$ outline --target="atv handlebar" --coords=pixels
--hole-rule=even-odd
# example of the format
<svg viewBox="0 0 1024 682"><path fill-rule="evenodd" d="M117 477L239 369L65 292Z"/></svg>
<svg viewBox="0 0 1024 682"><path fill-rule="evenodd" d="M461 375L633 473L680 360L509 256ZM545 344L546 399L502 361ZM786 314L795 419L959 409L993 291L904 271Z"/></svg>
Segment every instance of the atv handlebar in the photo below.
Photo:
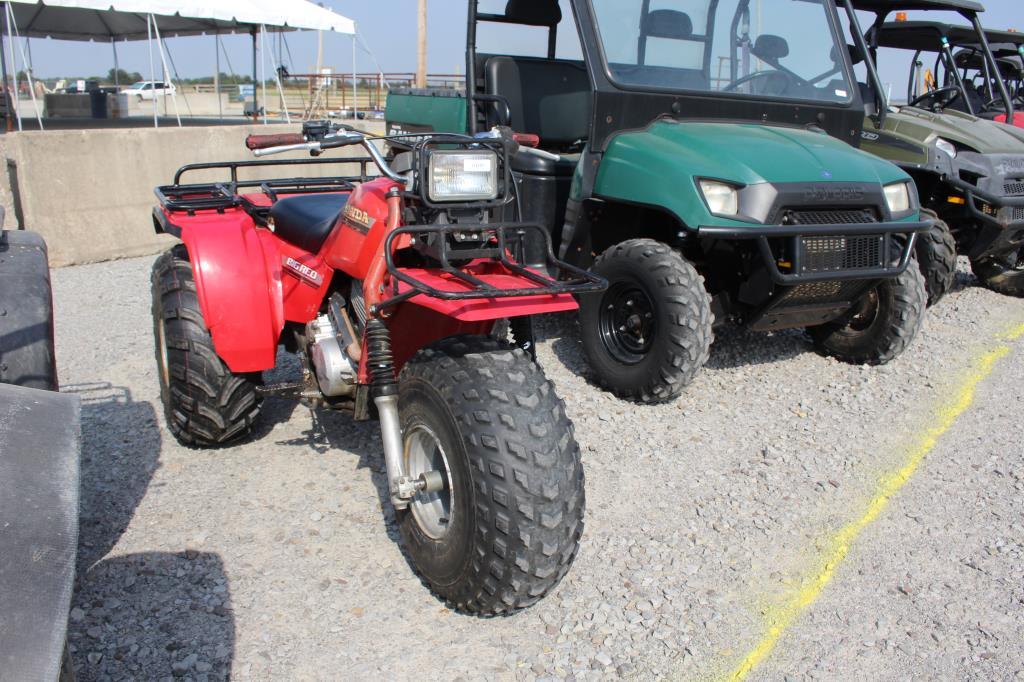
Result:
<svg viewBox="0 0 1024 682"><path fill-rule="evenodd" d="M306 142L304 136L299 133L293 133L289 134L280 134L262 135L252 134L248 136L245 141L246 147L251 150L264 149L279 146L302 144Z"/></svg>
<svg viewBox="0 0 1024 682"><path fill-rule="evenodd" d="M297 143L257 148L253 151L255 156L259 157L292 151L307 151L316 157L325 150L358 144L363 147L384 175L393 181L406 185L410 180L392 170L380 152L362 133L352 130L341 130L325 136L321 140L306 142L302 134L287 135L249 136L246 141L247 147L254 136L258 139L254 142L259 143L261 138L270 138L275 137L282 138L297 139Z"/></svg>

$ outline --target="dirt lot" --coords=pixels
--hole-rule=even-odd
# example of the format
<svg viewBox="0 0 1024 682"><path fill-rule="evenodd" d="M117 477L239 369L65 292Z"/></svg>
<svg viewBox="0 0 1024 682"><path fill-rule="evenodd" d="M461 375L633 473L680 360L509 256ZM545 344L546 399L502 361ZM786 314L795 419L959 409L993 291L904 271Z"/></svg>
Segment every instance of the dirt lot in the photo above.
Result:
<svg viewBox="0 0 1024 682"><path fill-rule="evenodd" d="M857 368L815 355L802 333L752 334L728 328L719 333L708 368L680 399L669 405L642 407L618 401L589 384L571 316L543 320L539 359L565 399L583 452L587 478L587 525L579 558L563 584L539 606L511 618L483 620L452 614L420 584L402 555L390 512L382 510L383 463L377 428L274 399L266 405L265 426L254 440L215 452L180 447L163 427L152 349L148 278L152 257L55 270L58 351L63 389L83 397L83 485L79 575L69 636L79 679L478 679L639 677L694 679L727 676L745 661L754 663L749 679L1024 679L1024 459L1021 430L1024 342L998 338L1007 328L1024 323L1024 302L984 291L964 270L953 293L930 314L910 352L886 368ZM887 505L878 502L881 489L894 493Z"/></svg>

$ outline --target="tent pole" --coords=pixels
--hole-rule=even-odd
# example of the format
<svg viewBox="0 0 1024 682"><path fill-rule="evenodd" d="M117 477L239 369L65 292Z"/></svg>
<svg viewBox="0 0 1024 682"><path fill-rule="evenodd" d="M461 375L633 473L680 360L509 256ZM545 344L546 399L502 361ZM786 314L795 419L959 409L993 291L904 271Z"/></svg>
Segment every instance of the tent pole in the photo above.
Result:
<svg viewBox="0 0 1024 682"><path fill-rule="evenodd" d="M262 90L262 100L264 103L262 119L265 126L268 123L267 116L267 108L268 100L266 92L266 55L267 47L265 37L265 25L260 25L261 32L260 37L260 86Z"/></svg>
<svg viewBox="0 0 1024 682"><path fill-rule="evenodd" d="M114 80L115 88L119 90L120 89L119 76L119 64L117 52L116 47L116 38L112 38L111 42L113 54L114 70Z"/></svg>
<svg viewBox="0 0 1024 682"><path fill-rule="evenodd" d="M215 68L214 81L215 93L217 98L218 108L218 117L219 121L223 122L223 112L221 99L220 82L219 73L220 75L220 47L219 32L215 34Z"/></svg>
<svg viewBox="0 0 1024 682"><path fill-rule="evenodd" d="M14 46L13 27L10 19L11 13L10 3L5 1L6 20L9 43L10 57L13 74L13 96L17 120L18 130L22 132L23 128L18 93L17 63L14 50Z"/></svg>
<svg viewBox="0 0 1024 682"><path fill-rule="evenodd" d="M288 124L291 124L290 114L284 92L283 83L281 76L281 72L279 68L275 68L274 71L276 84L280 98L281 107L285 115L285 119ZM266 34L265 24L262 28L265 36ZM280 39L277 44L280 48ZM280 38L280 32L277 37ZM281 62L283 66L283 59Z"/></svg>
<svg viewBox="0 0 1024 682"><path fill-rule="evenodd" d="M25 48L19 46L19 51L21 55L23 64L26 68L26 74L29 91L30 96L40 130L44 130L42 118L35 90L35 85L32 73L31 58L26 56ZM10 25L14 30L14 34L18 39L22 38L17 30L16 21L13 12L8 2L8 20Z"/></svg>
<svg viewBox="0 0 1024 682"><path fill-rule="evenodd" d="M252 114L253 122L258 122L258 94L257 90L258 80L257 57L257 35L255 27L251 30L252 42L252 62L253 74L252 78L253 96L253 110Z"/></svg>
<svg viewBox="0 0 1024 682"><path fill-rule="evenodd" d="M0 70L3 81L3 94L5 102L6 116L6 132L13 132L13 122L11 115L13 106L12 101L8 87L8 78L6 54L4 50L3 41L3 34L2 27L0 27ZM6 1L3 5L7 6Z"/></svg>
<svg viewBox="0 0 1024 682"><path fill-rule="evenodd" d="M155 86L155 67L152 49L152 15L147 15L147 40L149 52L151 82L150 80L151 91ZM156 95L153 91L152 103L154 128L159 128Z"/></svg>
<svg viewBox="0 0 1024 682"><path fill-rule="evenodd" d="M163 82L166 91L167 83L174 85L168 65L164 42L159 32L157 21L153 14L153 26L162 67ZM178 126L182 127L179 110L176 97L176 90L172 92L171 98L174 108ZM165 113L167 113L166 100L166 94L163 94Z"/></svg>
<svg viewBox="0 0 1024 682"><path fill-rule="evenodd" d="M352 66L353 70L353 86L352 90L353 94L353 101L352 105L353 109L353 126L358 118L357 83L356 52L355 32L352 36L352 56L353 62Z"/></svg>

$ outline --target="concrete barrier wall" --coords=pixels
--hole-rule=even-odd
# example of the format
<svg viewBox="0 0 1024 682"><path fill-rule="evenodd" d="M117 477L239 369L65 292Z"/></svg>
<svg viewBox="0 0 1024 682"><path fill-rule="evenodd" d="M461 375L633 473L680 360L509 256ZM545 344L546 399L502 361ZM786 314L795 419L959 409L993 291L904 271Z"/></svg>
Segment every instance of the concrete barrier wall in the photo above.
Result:
<svg viewBox="0 0 1024 682"><path fill-rule="evenodd" d="M152 188L170 183L177 168L189 163L252 159L251 154L243 147L246 134L296 132L298 125L256 125L145 129L102 129L11 133L0 137L0 155L7 161L0 175L0 203L7 209L7 228L21 227L42 233L48 244L51 265L58 266L157 253L174 241L169 236L154 234L151 213L156 201ZM314 177L354 172L351 164L340 170L338 166L314 166L293 174ZM184 180L188 182L209 182L228 179L227 171L204 171ZM281 176L282 170L263 170L242 176L259 179ZM363 156L360 148L350 148L330 153L339 156ZM368 123L371 132L383 132L383 124ZM289 158L309 158L297 153Z"/></svg>

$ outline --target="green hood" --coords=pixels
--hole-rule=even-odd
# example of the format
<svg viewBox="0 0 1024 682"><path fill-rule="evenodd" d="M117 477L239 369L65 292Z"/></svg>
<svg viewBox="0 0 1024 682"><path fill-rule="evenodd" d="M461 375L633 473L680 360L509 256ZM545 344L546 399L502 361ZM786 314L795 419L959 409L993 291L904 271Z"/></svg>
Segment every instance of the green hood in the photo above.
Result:
<svg viewBox="0 0 1024 682"><path fill-rule="evenodd" d="M975 117L955 110L948 110L938 113L912 107L902 107L896 112L887 113L882 131L878 131L873 122L865 121L862 147L867 151L874 151L872 135L880 132L919 147L931 146L937 136L971 150L984 154L1024 153L1024 129ZM891 150L879 154L897 161L917 161L916 157L906 157ZM915 156L908 145L905 153ZM895 153L901 158L893 158Z"/></svg>
<svg viewBox="0 0 1024 682"><path fill-rule="evenodd" d="M677 176L681 171L693 176L716 178L744 184L794 182L889 182L903 177L899 170L830 136L800 128L789 128L758 124L743 124L700 122L666 122L655 123L645 132L620 134L609 147L609 154L629 150L643 151L649 162L667 162Z"/></svg>
<svg viewBox="0 0 1024 682"><path fill-rule="evenodd" d="M910 178L893 164L854 148L828 135L803 129L767 125L663 120L653 124L646 130L619 134L610 142L601 163L594 192L601 196L660 207L673 212L687 225L706 224L711 218L696 185L695 178L717 179L744 185L763 183L855 183L886 184ZM715 223L727 223L731 221L714 218Z"/></svg>

